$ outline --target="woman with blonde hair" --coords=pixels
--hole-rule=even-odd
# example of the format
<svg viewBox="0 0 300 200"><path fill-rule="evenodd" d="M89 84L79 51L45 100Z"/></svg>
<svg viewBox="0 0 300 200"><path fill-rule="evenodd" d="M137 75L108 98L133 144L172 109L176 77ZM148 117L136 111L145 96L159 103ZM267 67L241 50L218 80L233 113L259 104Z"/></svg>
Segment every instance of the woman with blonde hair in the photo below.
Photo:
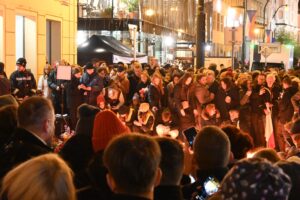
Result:
<svg viewBox="0 0 300 200"><path fill-rule="evenodd" d="M164 93L163 83L162 76L158 73L157 72L153 74L151 78L151 83L149 86L148 97L148 101L153 112L155 112L160 109L162 108L162 100Z"/></svg>
<svg viewBox="0 0 300 200"><path fill-rule="evenodd" d="M147 71L146 70L141 73L141 77L140 81L137 86L137 89L136 89L138 93L140 102L147 102L148 90L148 88L150 84L150 78Z"/></svg>
<svg viewBox="0 0 300 200"><path fill-rule="evenodd" d="M44 97L49 98L51 97L51 90L48 86L48 82L47 82L49 74L50 74L51 69L51 65L47 63L46 64L46 65L43 70L43 74L44 75L40 76L38 83L38 90L41 91L41 95Z"/></svg>
<svg viewBox="0 0 300 200"><path fill-rule="evenodd" d="M9 172L4 178L2 183L2 187L0 199L17 200L30 200L34 199L43 200L75 200L76 198L75 188L73 184L72 176L73 176L71 169L67 165L58 155L52 154L44 154L46 155L39 156L29 160L21 164Z"/></svg>

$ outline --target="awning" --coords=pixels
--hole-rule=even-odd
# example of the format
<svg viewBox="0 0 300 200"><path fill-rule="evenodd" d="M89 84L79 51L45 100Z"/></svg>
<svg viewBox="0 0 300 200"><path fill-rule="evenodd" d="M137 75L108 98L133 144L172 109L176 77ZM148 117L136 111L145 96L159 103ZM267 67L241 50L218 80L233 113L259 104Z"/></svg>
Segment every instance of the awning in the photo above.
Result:
<svg viewBox="0 0 300 200"><path fill-rule="evenodd" d="M104 54L112 54L112 57L117 57L109 62L113 62L116 63L115 60L125 60L130 61L126 63L128 63L133 60L134 55L134 51L123 44L119 41L114 38L115 37L98 35L93 35L85 42L78 47L78 57L83 56L85 57L91 55L94 57L102 57L99 55ZM142 58L142 60L147 62L147 56L143 54L139 53L137 53L136 57L138 58L136 59ZM77 59L82 61L82 58ZM125 62L123 61L117 61L120 62Z"/></svg>

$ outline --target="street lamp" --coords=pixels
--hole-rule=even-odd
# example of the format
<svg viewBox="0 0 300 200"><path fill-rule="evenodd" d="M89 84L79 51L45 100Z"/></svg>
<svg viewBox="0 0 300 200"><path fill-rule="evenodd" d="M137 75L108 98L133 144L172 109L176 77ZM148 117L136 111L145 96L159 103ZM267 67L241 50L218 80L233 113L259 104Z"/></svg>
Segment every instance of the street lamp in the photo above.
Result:
<svg viewBox="0 0 300 200"><path fill-rule="evenodd" d="M236 42L235 39L235 32L238 30L236 29L239 25L239 20L236 19L236 10L232 8L229 8L228 10L226 24L227 27L231 28L232 34L232 53L231 51L232 57L232 69L234 69L234 56L235 50L234 52Z"/></svg>
<svg viewBox="0 0 300 200"><path fill-rule="evenodd" d="M266 10L267 6L271 0L267 0L267 1L264 6L263 15L264 15L263 18L264 31L263 34L263 43L265 43L265 37L266 27L265 29L266 25L266 21L265 23L266 17Z"/></svg>
<svg viewBox="0 0 300 200"><path fill-rule="evenodd" d="M288 4L284 4L284 5L279 6L274 13L272 17L272 21L274 19L276 15L280 8L284 7L288 7Z"/></svg>
<svg viewBox="0 0 300 200"><path fill-rule="evenodd" d="M204 0L198 0L197 15L196 41L196 67L199 68L204 66L205 56L205 51L204 47L205 43L205 27L206 29L205 20L205 15L204 4Z"/></svg>
<svg viewBox="0 0 300 200"><path fill-rule="evenodd" d="M286 7L287 9L288 5L289 4L285 4L280 6L279 6L274 13L271 20L273 21L276 16L276 15L278 12L282 7ZM272 33L272 36L276 37L276 27L275 25L274 32L274 36ZM272 27L271 26L271 21L270 24L270 31Z"/></svg>
<svg viewBox="0 0 300 200"><path fill-rule="evenodd" d="M259 43L259 39L260 29L259 28L255 28L254 30L255 38L256 42Z"/></svg>
<svg viewBox="0 0 300 200"><path fill-rule="evenodd" d="M263 21L264 25L263 23L264 27L263 38L263 42L265 43L266 25L267 27L265 20L266 22L266 10L267 6L271 0L267 0L266 4L265 2L264 11ZM271 20L273 20L275 17L280 8L284 7L288 7L288 4L284 4L284 5L279 6L274 13Z"/></svg>
<svg viewBox="0 0 300 200"><path fill-rule="evenodd" d="M153 9L148 9L145 11L145 15L150 17L154 15L154 13L155 13Z"/></svg>
<svg viewBox="0 0 300 200"><path fill-rule="evenodd" d="M246 50L246 31L247 15L247 4L248 0L243 0L243 5L241 6L234 6L231 8L233 8L243 9L243 14L239 16L240 25L241 24L243 25L242 34L242 56L241 54L242 67L245 67Z"/></svg>

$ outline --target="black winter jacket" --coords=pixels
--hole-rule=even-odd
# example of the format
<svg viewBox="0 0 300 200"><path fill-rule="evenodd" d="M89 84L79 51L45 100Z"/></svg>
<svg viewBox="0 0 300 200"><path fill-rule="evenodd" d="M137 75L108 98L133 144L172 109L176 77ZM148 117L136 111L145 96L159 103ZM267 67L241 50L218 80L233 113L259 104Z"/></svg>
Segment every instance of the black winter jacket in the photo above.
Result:
<svg viewBox="0 0 300 200"><path fill-rule="evenodd" d="M31 96L36 93L36 87L37 89L36 81L33 74L32 73L25 70L24 72L21 72L17 70L16 71L12 73L10 77L11 89L12 93L18 97L19 98L23 98L26 96Z"/></svg>

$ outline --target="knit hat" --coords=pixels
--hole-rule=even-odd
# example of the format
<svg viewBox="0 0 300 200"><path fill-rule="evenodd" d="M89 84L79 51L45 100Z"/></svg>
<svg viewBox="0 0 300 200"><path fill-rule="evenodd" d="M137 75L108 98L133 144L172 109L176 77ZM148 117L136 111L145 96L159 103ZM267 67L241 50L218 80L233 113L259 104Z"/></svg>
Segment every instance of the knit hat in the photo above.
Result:
<svg viewBox="0 0 300 200"><path fill-rule="evenodd" d="M94 67L92 63L88 62L85 66L85 69L94 69Z"/></svg>
<svg viewBox="0 0 300 200"><path fill-rule="evenodd" d="M119 134L129 133L129 129L122 123L116 115L116 114L111 111L107 110L106 110L97 114L94 121L93 133L92 137L92 141L94 152L97 152L101 150L104 150L110 141L116 136L121 135Z"/></svg>
<svg viewBox="0 0 300 200"><path fill-rule="evenodd" d="M93 123L95 116L99 111L99 108L95 107L96 106L89 105L84 103L78 107L78 114L79 118L76 126L75 133L78 134L83 134L87 135L91 137L93 130Z"/></svg>
<svg viewBox="0 0 300 200"><path fill-rule="evenodd" d="M17 65L21 65L25 67L27 63L26 59L24 58L19 58L16 63Z"/></svg>
<svg viewBox="0 0 300 200"><path fill-rule="evenodd" d="M289 177L284 173L282 169L277 166L272 165L271 163L263 159L257 158L252 158L250 159L244 159L240 161L228 172L223 181L220 188L222 199L226 200L229 199L233 200L238 199L236 200L244 199L242 200L259 199L267 199L286 200L288 199L288 195L291 189L291 181Z"/></svg>
<svg viewBox="0 0 300 200"><path fill-rule="evenodd" d="M79 106L78 109L79 118L83 117L87 117L96 115L99 111L100 110L96 107L88 104L83 104Z"/></svg>
<svg viewBox="0 0 300 200"><path fill-rule="evenodd" d="M118 66L117 70L118 72L122 72L126 70L125 67L120 65L121 66Z"/></svg>

